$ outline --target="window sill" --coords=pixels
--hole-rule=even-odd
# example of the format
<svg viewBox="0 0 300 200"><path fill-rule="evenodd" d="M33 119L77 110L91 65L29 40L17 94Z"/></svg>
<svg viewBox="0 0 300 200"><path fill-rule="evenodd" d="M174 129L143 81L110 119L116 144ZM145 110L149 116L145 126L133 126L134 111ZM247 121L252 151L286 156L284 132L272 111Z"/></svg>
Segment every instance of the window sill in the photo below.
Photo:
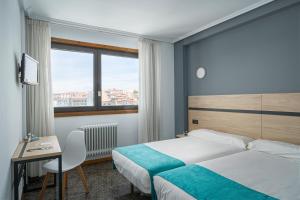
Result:
<svg viewBox="0 0 300 200"><path fill-rule="evenodd" d="M98 115L106 115L119 114L123 114L138 113L138 109L129 109L125 110L110 110L92 111L84 111L66 112L55 112L54 115L56 117L64 117L81 116Z"/></svg>

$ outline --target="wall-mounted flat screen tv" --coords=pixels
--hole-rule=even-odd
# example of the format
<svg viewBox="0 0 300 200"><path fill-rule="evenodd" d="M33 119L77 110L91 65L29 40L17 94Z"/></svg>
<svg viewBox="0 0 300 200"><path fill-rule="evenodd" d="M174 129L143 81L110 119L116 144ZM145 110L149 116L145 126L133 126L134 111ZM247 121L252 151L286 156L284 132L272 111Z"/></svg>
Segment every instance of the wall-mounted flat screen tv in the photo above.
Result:
<svg viewBox="0 0 300 200"><path fill-rule="evenodd" d="M21 81L23 84L30 85L36 85L39 83L38 70L39 70L38 67L39 62L35 60L35 59L24 53L23 53L22 57L21 66Z"/></svg>

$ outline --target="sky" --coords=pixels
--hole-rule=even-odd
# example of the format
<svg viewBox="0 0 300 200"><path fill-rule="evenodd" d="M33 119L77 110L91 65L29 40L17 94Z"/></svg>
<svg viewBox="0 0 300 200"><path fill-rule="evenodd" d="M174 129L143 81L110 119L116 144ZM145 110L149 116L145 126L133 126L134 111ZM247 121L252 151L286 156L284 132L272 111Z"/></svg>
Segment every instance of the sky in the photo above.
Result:
<svg viewBox="0 0 300 200"><path fill-rule="evenodd" d="M51 64L53 88L53 92L56 93L76 91L89 91L93 90L93 54L84 52L74 52L61 50L51 49ZM102 65L102 69L101 73L102 77L102 90L109 89L114 89L112 88L127 90L138 90L138 58L120 57L109 55L102 54L101 61Z"/></svg>

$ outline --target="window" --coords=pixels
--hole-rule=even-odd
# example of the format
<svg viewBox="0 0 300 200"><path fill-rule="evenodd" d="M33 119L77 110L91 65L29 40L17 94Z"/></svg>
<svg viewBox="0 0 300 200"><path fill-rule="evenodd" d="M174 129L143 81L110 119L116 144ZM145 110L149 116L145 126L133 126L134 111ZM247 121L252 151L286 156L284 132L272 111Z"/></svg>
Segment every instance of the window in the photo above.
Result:
<svg viewBox="0 0 300 200"><path fill-rule="evenodd" d="M52 78L53 102L55 113L64 112L100 111L117 110L136 110L138 103L138 86L139 79L138 58L137 53L125 52L120 51L63 44L52 43L51 56Z"/></svg>

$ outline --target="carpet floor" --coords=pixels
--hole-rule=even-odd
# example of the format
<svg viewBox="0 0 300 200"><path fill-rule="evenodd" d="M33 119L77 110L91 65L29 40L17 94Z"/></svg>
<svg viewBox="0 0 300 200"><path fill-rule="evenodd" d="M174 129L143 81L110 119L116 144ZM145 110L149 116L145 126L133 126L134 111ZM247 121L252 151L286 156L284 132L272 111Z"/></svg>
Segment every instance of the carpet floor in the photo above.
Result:
<svg viewBox="0 0 300 200"><path fill-rule="evenodd" d="M132 195L130 192L130 183L116 170L112 170L112 161L108 162L104 162L99 164L91 165L84 166L83 169L86 175L89 187L90 192L87 194L85 194L83 186L79 176L76 170L71 170L68 175L68 187L65 191L65 199L68 200L151 200L150 196L144 195L136 191ZM33 200L38 199L39 191L29 192L23 194L22 200ZM45 200L55 200L55 188L53 187L51 188L47 188L45 195ZM43 180L38 180L28 185L31 186L40 186L42 181ZM53 180L49 180L49 183Z"/></svg>

